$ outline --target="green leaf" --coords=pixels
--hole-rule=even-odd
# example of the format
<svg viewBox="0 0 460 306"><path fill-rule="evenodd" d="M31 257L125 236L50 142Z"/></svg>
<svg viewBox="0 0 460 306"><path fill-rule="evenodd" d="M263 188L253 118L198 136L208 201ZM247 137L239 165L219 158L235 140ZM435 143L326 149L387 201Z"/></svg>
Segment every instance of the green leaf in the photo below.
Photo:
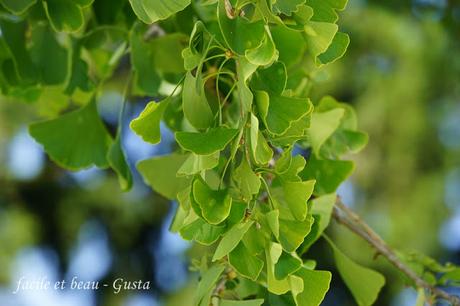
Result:
<svg viewBox="0 0 460 306"><path fill-rule="evenodd" d="M249 229L253 224L253 221L243 223L239 224L230 229L224 236L220 242L216 250L212 259L214 261L219 260L230 252L239 244L243 237Z"/></svg>
<svg viewBox="0 0 460 306"><path fill-rule="evenodd" d="M160 77L155 69L154 56L154 51L151 45L143 39L144 38L146 27L140 24L136 24L132 29L129 36L131 51L130 53L132 66L135 73L135 83L138 89L151 96L155 96L157 94L161 81Z"/></svg>
<svg viewBox="0 0 460 306"><path fill-rule="evenodd" d="M183 110L185 118L197 129L205 129L211 126L214 119L213 114L207 100L204 90L204 85L200 75L198 74L196 78L190 73L192 72L187 72L184 82L183 95L182 93L183 105Z"/></svg>
<svg viewBox="0 0 460 306"><path fill-rule="evenodd" d="M316 232L312 230L306 238L301 248L301 253L305 253L308 249L322 234L329 224L331 216L336 200L336 193L330 194L319 197L312 200L311 209L311 213L315 218L315 222L317 227Z"/></svg>
<svg viewBox="0 0 460 306"><path fill-rule="evenodd" d="M339 127L340 121L344 114L344 109L334 109L329 111L323 112L314 112L311 119L310 128L308 129L309 139L311 144L314 152L318 157L321 147L326 141L336 130Z"/></svg>
<svg viewBox="0 0 460 306"><path fill-rule="evenodd" d="M268 65L274 62L278 57L278 53L275 45L271 36L270 32L267 30L263 39L260 45L255 48L246 50L245 55L248 61L254 65L263 66Z"/></svg>
<svg viewBox="0 0 460 306"><path fill-rule="evenodd" d="M314 109L311 103L308 99L304 99L281 96L270 96L266 91L256 91L256 101L263 121L269 131L276 135L281 135L286 132L293 123L309 113Z"/></svg>
<svg viewBox="0 0 460 306"><path fill-rule="evenodd" d="M275 237L275 238L279 239L279 235L280 231L279 226L279 211L277 210L273 210L271 211L265 215L265 220L266 218L267 223Z"/></svg>
<svg viewBox="0 0 460 306"><path fill-rule="evenodd" d="M277 14L283 14L289 16L294 12L297 11L298 7L299 6L305 3L306 0L277 0L273 6L273 11Z"/></svg>
<svg viewBox="0 0 460 306"><path fill-rule="evenodd" d="M177 177L176 174L178 170L188 157L188 155L174 153L174 154L156 157L142 161L137 164L137 168L143 177L145 182L161 195L171 200L176 199L178 193L190 184L191 179L182 177Z"/></svg>
<svg viewBox="0 0 460 306"><path fill-rule="evenodd" d="M48 26L41 25L37 25L32 28L32 43L30 52L32 60L41 74L42 82L48 85L54 85L63 84L67 79L69 73L70 59L70 52L59 44L54 34ZM51 66L48 59L53 58L53 63Z"/></svg>
<svg viewBox="0 0 460 306"><path fill-rule="evenodd" d="M214 190L209 187L202 179L195 179L192 186L193 192L193 196L195 200L199 205L201 209L204 218L208 223L213 224L218 224L225 220L229 215L232 204L232 199L228 193L228 190Z"/></svg>
<svg viewBox="0 0 460 306"><path fill-rule="evenodd" d="M309 180L311 181L297 182L285 182L283 185L284 199L286 202L293 215L297 220L301 221L305 220L308 211L307 202L313 192L315 184L315 180Z"/></svg>
<svg viewBox="0 0 460 306"><path fill-rule="evenodd" d="M300 246L311 229L312 222L312 218L307 218L303 221L299 221L280 218L279 221L280 231L280 235L279 240L284 249L288 252L293 252Z"/></svg>
<svg viewBox="0 0 460 306"><path fill-rule="evenodd" d="M368 268L362 266L356 263L345 255L342 251L340 251L330 239L325 239L328 241L334 252L334 256L337 268L342 278L354 297L359 306L370 306L375 302L381 289L385 283L385 279L382 274Z"/></svg>
<svg viewBox="0 0 460 306"><path fill-rule="evenodd" d="M303 179L316 179L315 189L314 193L318 195L331 193L336 191L340 184L346 180L352 173L354 169L354 165L353 161L331 160L324 160L318 159L312 156L304 169L300 174Z"/></svg>
<svg viewBox="0 0 460 306"><path fill-rule="evenodd" d="M55 119L32 124L29 128L30 135L39 143L42 145L53 161L65 168L76 170L86 168L93 165L104 168L108 166L107 153L112 142L111 136L106 129L98 114L96 106L96 101L93 99L89 104L78 110L63 115Z"/></svg>
<svg viewBox="0 0 460 306"><path fill-rule="evenodd" d="M239 167L235 170L233 174L233 178L242 194L245 199L251 199L253 195L258 194L261 184L260 178L256 175L249 165L247 159L243 158Z"/></svg>
<svg viewBox="0 0 460 306"><path fill-rule="evenodd" d="M264 165L268 163L272 159L273 155L273 151L270 147L262 133L259 129L259 122L256 116L251 113L250 128L247 136L250 140L249 145L255 162L260 165Z"/></svg>
<svg viewBox="0 0 460 306"><path fill-rule="evenodd" d="M218 165L220 153L218 152L208 155L198 155L191 153L187 159L180 168L177 173L178 176L186 175L192 175L197 174L203 171L215 168Z"/></svg>
<svg viewBox="0 0 460 306"><path fill-rule="evenodd" d="M0 0L0 3L7 9L13 13L17 15L19 15L23 13L37 2L37 0Z"/></svg>
<svg viewBox="0 0 460 306"><path fill-rule="evenodd" d="M206 245L210 245L216 242L221 236L225 231L226 228L225 225L212 225L208 223L203 219L199 218L180 229L180 233L181 237L187 240L193 240L201 244Z"/></svg>
<svg viewBox="0 0 460 306"><path fill-rule="evenodd" d="M280 280L284 279L295 272L300 269L302 265L302 261L295 253L291 254L287 253L288 252L283 251L276 264L275 265L275 277L279 280Z"/></svg>
<svg viewBox="0 0 460 306"><path fill-rule="evenodd" d="M74 1L70 0L44 0L43 3L46 14L53 28L58 32L74 32L79 31L83 27L84 23L84 18L82 10Z"/></svg>
<svg viewBox="0 0 460 306"><path fill-rule="evenodd" d="M237 134L238 130L234 129L230 129L225 127L219 127L215 128L210 128L207 132L202 133L188 132L176 132L175 136L178 143L184 150L190 151L196 154L201 155L209 155L223 150L228 144Z"/></svg>
<svg viewBox="0 0 460 306"><path fill-rule="evenodd" d="M37 78L37 72L26 46L27 43L26 38L27 24L23 21L14 21L3 18L0 18L0 24L2 37L11 56L13 63L5 61L4 66L8 63L12 64L9 82L16 80L23 84L27 84L28 85L36 82ZM5 71L6 67L3 68Z"/></svg>
<svg viewBox="0 0 460 306"><path fill-rule="evenodd" d="M114 169L118 176L119 183L123 191L127 191L131 189L132 185L132 176L130 168L127 162L125 153L122 148L120 135L118 135L114 142L111 146L108 152L107 159L112 169Z"/></svg>
<svg viewBox="0 0 460 306"><path fill-rule="evenodd" d="M332 276L329 271L319 271L302 268L296 274L303 280L304 288L303 292L299 293L296 297L296 301L298 306L318 306L320 305L329 289L330 284Z"/></svg>
<svg viewBox="0 0 460 306"><path fill-rule="evenodd" d="M130 122L130 128L145 141L154 144L161 142L160 122L167 107L170 101L170 98L167 98L160 102L155 102L153 101L147 104L145 108L137 118Z"/></svg>
<svg viewBox="0 0 460 306"><path fill-rule="evenodd" d="M220 302L220 306L260 306L264 303L264 299L244 300L239 301L235 300L226 300L222 299Z"/></svg>
<svg viewBox="0 0 460 306"><path fill-rule="evenodd" d="M311 20L333 23L337 22L338 16L336 11L345 9L348 0L307 0L307 4L314 9L314 14Z"/></svg>
<svg viewBox="0 0 460 306"><path fill-rule="evenodd" d="M291 289L294 296L295 295L303 290L303 283L302 279L294 275L291 275L279 281L275 276L275 266L278 262L283 252L281 245L271 242L267 247L265 251L266 255L267 269L267 288L269 292L279 295L285 294Z"/></svg>
<svg viewBox="0 0 460 306"><path fill-rule="evenodd" d="M226 44L228 45L231 50L240 55L245 55L246 50L257 48L260 45L264 38L264 22L260 20L256 22L250 22L245 18L240 16L236 16L232 19L228 18L225 7L225 0L219 0L218 5L218 20L221 32Z"/></svg>
<svg viewBox="0 0 460 306"><path fill-rule="evenodd" d="M333 39L331 44L326 51L318 56L316 60L317 64L327 64L335 62L338 59L342 57L345 53L347 49L350 42L350 39L348 35L344 33L338 32Z"/></svg>
<svg viewBox="0 0 460 306"><path fill-rule="evenodd" d="M262 90L277 95L281 95L286 87L287 79L287 74L286 67L283 62L277 62L273 63L270 67L263 69L258 69L254 75L251 80L251 88L258 90Z"/></svg>
<svg viewBox="0 0 460 306"><path fill-rule="evenodd" d="M180 11L184 10L191 2L191 0L129 0L132 7L139 19L148 24L156 22L160 20L166 19Z"/></svg>
<svg viewBox="0 0 460 306"><path fill-rule="evenodd" d="M224 271L226 266L220 265L214 265L202 274L202 277L197 289L195 297L195 305L201 303L202 299L206 297L208 293L212 291L219 278ZM209 302L206 304L207 306Z"/></svg>
<svg viewBox="0 0 460 306"><path fill-rule="evenodd" d="M306 51L307 46L301 32L293 30L283 26L276 26L271 29L272 36L279 53L279 61L283 62L287 67L292 67L300 62L304 55Z"/></svg>
<svg viewBox="0 0 460 306"><path fill-rule="evenodd" d="M334 38L338 30L337 24L322 22L311 21L305 26L307 35L304 36L307 43L307 51L315 58L321 54L327 51L331 45Z"/></svg>
<svg viewBox="0 0 460 306"><path fill-rule="evenodd" d="M260 259L248 249L242 241L228 254L228 259L231 266L241 275L254 281L256 281L260 274L263 268L264 262Z"/></svg>

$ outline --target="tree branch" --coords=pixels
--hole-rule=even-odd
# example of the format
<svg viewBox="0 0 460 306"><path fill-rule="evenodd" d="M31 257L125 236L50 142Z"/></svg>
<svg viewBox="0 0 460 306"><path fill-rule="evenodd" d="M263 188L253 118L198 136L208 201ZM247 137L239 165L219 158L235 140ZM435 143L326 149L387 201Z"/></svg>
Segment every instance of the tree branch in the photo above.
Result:
<svg viewBox="0 0 460 306"><path fill-rule="evenodd" d="M361 218L343 203L339 197L337 197L336 204L333 210L333 218L339 223L343 225L360 237L368 242L378 253L384 257L395 267L403 273L416 284L417 287L426 289L436 296L449 302L454 306L460 306L460 299L458 296L452 295L441 289L431 285L423 279L403 262L400 259L397 255L375 231L370 228Z"/></svg>

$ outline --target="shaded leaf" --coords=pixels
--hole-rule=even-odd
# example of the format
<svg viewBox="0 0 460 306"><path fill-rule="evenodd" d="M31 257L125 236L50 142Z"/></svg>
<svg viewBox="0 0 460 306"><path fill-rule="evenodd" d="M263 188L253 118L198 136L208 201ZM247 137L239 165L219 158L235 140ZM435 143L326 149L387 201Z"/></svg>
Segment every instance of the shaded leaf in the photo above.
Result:
<svg viewBox="0 0 460 306"><path fill-rule="evenodd" d="M36 141L42 145L53 161L65 168L76 170L86 168L93 165L104 168L108 166L107 153L112 142L111 136L106 129L98 114L96 106L96 101L93 99L89 104L78 110L63 115L55 119L32 124L29 128L30 134Z"/></svg>
<svg viewBox="0 0 460 306"><path fill-rule="evenodd" d="M218 224L225 220L229 215L232 204L232 199L228 193L228 190L214 190L209 187L202 179L195 179L192 186L193 194L194 199L199 205L201 209L204 219L211 224Z"/></svg>
<svg viewBox="0 0 460 306"><path fill-rule="evenodd" d="M108 152L107 159L109 164L112 169L114 169L118 176L119 183L123 191L127 191L131 189L132 185L132 175L131 170L128 164L126 159L126 155L122 148L120 135L118 136L113 143L110 148Z"/></svg>
<svg viewBox="0 0 460 306"><path fill-rule="evenodd" d="M241 242L229 253L228 258L230 265L241 275L254 281L256 281L260 274L264 266L264 262L256 256L249 251L246 247L243 242Z"/></svg>
<svg viewBox="0 0 460 306"><path fill-rule="evenodd" d="M145 160L142 161L137 164L137 168L143 177L145 182L161 195L171 200L175 199L178 193L190 184L191 179L182 177L177 177L176 174L178 170L188 157L188 155L174 153L169 155L160 156Z"/></svg>
<svg viewBox="0 0 460 306"><path fill-rule="evenodd" d="M204 85L200 75L194 77L191 72L187 72L184 82L184 86L182 95L183 103L183 110L185 118L196 128L200 129L204 129L210 127L214 119L213 114L207 100L204 90Z"/></svg>
<svg viewBox="0 0 460 306"><path fill-rule="evenodd" d="M144 22L150 24L167 18L176 13L185 9L191 2L191 0L129 0L130 3L134 11L138 17L140 19Z"/></svg>

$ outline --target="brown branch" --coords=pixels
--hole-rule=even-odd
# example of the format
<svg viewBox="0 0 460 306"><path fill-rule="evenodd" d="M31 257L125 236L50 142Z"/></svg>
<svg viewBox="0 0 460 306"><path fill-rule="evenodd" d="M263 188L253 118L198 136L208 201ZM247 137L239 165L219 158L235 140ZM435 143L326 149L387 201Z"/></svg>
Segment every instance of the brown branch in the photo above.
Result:
<svg viewBox="0 0 460 306"><path fill-rule="evenodd" d="M360 237L368 242L378 253L384 257L395 267L403 273L414 282L417 287L426 289L436 296L449 302L454 306L460 306L460 299L458 296L452 295L441 289L431 285L423 279L403 262L401 260L397 255L375 231L370 228L361 218L343 203L339 197L337 197L336 205L335 205L332 216L337 222L343 225Z"/></svg>

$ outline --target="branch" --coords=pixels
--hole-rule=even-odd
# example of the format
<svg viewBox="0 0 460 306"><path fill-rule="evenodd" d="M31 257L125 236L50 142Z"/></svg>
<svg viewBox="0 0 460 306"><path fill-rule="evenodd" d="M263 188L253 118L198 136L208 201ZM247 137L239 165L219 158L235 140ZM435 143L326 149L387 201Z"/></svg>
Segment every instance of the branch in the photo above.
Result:
<svg viewBox="0 0 460 306"><path fill-rule="evenodd" d="M377 252L383 256L395 267L403 273L416 284L417 287L426 289L431 292L436 296L449 302L454 306L460 306L460 299L458 296L452 295L441 289L431 285L423 279L403 262L400 259L397 255L375 231L370 228L361 218L343 203L339 197L337 197L336 204L333 210L333 218L339 223L343 225L360 237L368 242Z"/></svg>

